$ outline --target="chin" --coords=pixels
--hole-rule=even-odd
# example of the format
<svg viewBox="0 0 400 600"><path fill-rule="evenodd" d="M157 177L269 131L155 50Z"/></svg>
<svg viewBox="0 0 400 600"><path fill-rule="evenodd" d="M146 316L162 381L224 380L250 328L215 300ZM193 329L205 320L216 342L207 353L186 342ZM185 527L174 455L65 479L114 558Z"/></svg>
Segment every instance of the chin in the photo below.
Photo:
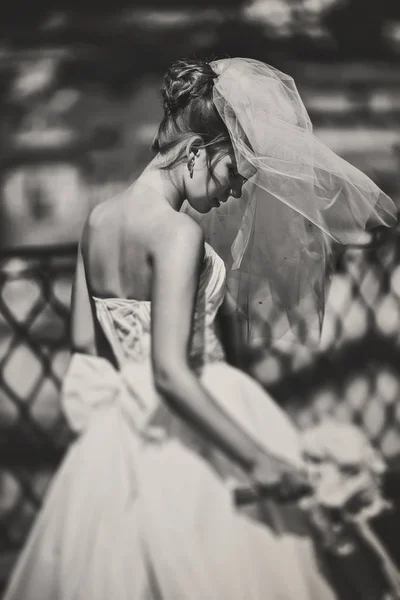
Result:
<svg viewBox="0 0 400 600"><path fill-rule="evenodd" d="M189 202L189 203L192 208L193 209L200 214L206 214L210 212L214 206L210 206L209 202L203 201L205 202Z"/></svg>

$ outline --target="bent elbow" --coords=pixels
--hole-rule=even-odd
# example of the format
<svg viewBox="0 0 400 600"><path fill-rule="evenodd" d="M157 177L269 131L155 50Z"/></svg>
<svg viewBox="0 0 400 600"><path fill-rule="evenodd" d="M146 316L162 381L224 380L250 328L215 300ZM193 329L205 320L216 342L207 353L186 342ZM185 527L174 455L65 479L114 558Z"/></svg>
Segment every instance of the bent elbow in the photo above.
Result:
<svg viewBox="0 0 400 600"><path fill-rule="evenodd" d="M189 372L187 365L182 365L177 363L173 364L161 364L153 365L153 369L154 385L159 393L166 396L174 396L179 388L182 380L187 372Z"/></svg>
<svg viewBox="0 0 400 600"><path fill-rule="evenodd" d="M157 391L163 395L169 395L174 390L176 378L176 374L174 373L173 369L167 367L158 366L153 368L154 383Z"/></svg>

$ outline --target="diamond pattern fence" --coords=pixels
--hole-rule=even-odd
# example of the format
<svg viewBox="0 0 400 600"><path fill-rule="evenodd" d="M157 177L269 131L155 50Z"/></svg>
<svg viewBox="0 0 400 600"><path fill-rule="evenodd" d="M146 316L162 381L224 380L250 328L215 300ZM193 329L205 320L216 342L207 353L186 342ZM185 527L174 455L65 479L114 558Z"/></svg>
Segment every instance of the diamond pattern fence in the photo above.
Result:
<svg viewBox="0 0 400 600"><path fill-rule="evenodd" d="M6 574L26 536L39 507L49 481L71 439L71 435L60 411L59 398L60 385L69 360L68 326L71 285L75 262L76 245L57 247L15 249L3 252L0 263L0 577ZM391 461L400 455L400 242L395 232L384 244L372 250L349 250L343 255L331 287L321 345L318 351L276 349L262 356L255 364L254 373L302 428L328 414L360 424Z"/></svg>
<svg viewBox="0 0 400 600"><path fill-rule="evenodd" d="M278 352L267 357L264 364L259 366L259 374L267 378L266 383L273 396L281 402L302 428L328 415L347 421L352 421L361 426L389 460L396 460L400 453L400 240L395 234L380 246L372 250L348 250L343 256L331 287L322 335L321 347L315 353L303 349L286 355Z"/></svg>
<svg viewBox="0 0 400 600"><path fill-rule="evenodd" d="M17 549L23 541L30 524L39 506L46 486L70 439L70 434L61 414L58 400L60 385L69 359L68 340L68 327L71 284L75 261L76 246L12 250L2 253L0 273L0 502L0 553Z"/></svg>

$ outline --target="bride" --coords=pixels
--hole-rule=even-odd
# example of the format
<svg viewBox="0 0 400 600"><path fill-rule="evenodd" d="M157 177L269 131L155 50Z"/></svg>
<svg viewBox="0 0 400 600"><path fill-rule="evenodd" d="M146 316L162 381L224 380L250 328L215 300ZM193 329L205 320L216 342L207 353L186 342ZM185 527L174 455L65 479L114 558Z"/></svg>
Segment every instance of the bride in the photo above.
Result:
<svg viewBox="0 0 400 600"><path fill-rule="evenodd" d="M41 510L10 579L4 600L332 600L337 597L310 533L307 520L295 502L307 486L297 432L285 414L253 379L234 366L240 360L238 315L250 342L265 337L269 317L275 309L282 317L283 329L269 334L272 338L296 327L296 315L322 317L324 289L334 245L351 241L367 226L394 223L394 204L364 175L337 157L314 137L309 119L291 78L260 62L237 58L207 63L199 60L177 62L167 71L162 88L165 114L154 141L155 158L130 188L95 208L89 216L81 238L72 297L72 359L63 384L62 405L70 426L78 434L53 480ZM262 491L268 495L244 509L235 506L232 485Z"/></svg>

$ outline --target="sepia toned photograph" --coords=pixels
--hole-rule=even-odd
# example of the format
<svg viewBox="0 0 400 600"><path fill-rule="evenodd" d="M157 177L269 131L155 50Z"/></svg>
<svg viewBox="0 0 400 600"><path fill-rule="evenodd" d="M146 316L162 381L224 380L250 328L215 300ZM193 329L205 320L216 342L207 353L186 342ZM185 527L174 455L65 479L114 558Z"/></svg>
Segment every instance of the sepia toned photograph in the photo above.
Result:
<svg viewBox="0 0 400 600"><path fill-rule="evenodd" d="M0 595L1 600L400 600L400 4L398 0L119 0L99 4L89 0L15 0L0 7Z"/></svg>

